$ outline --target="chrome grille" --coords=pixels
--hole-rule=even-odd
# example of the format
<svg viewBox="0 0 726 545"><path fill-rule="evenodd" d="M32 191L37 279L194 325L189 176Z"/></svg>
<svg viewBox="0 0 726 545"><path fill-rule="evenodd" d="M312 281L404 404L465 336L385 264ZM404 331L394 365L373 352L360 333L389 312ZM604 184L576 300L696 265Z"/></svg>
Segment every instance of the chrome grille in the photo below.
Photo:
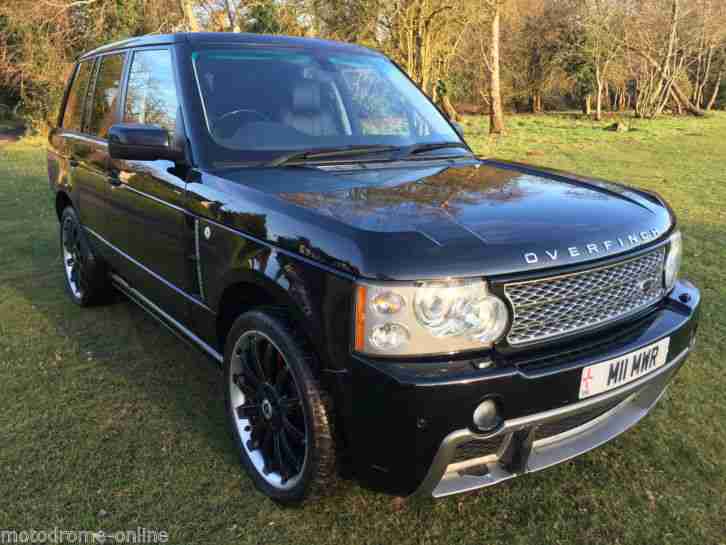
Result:
<svg viewBox="0 0 726 545"><path fill-rule="evenodd" d="M531 281L509 283L504 286L504 291L514 310L513 323L507 338L511 346L521 345L570 334L627 316L655 303L664 295L663 272L665 249L660 248L647 254L612 265L582 272Z"/></svg>
<svg viewBox="0 0 726 545"><path fill-rule="evenodd" d="M496 454L500 447L502 442L502 437L497 437L482 440L478 439L473 439L462 444L457 447L453 457L451 463L456 463Z"/></svg>
<svg viewBox="0 0 726 545"><path fill-rule="evenodd" d="M606 403L577 413L552 422L549 422L537 427L536 434L536 440L544 439L556 436L567 432L585 425L591 422L617 406L623 402L623 398L619 397Z"/></svg>

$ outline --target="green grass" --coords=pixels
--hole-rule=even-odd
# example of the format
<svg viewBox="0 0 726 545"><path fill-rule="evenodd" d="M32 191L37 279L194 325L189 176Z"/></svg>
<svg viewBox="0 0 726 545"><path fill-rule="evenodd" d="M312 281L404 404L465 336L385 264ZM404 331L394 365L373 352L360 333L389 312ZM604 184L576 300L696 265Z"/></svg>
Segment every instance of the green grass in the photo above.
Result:
<svg viewBox="0 0 726 545"><path fill-rule="evenodd" d="M484 119L468 118L464 125L473 145L484 154L546 165L626 182L661 192L678 212L686 243L685 273L703 290L704 303L698 348L654 412L641 425L606 446L560 466L472 494L396 509L392 500L346 481L336 496L300 509L282 510L259 495L241 472L224 425L222 389L218 372L196 352L182 344L128 302L83 311L70 303L63 291L55 219L45 173L45 159L41 140L26 140L0 148L0 522L0 528L79 528L128 529L140 526L169 530L172 543L350 543L625 544L726 544L726 368L726 114L702 119L670 119L636 124L637 131L621 134L602 131L604 125L562 116L510 117L508 137L489 140Z"/></svg>

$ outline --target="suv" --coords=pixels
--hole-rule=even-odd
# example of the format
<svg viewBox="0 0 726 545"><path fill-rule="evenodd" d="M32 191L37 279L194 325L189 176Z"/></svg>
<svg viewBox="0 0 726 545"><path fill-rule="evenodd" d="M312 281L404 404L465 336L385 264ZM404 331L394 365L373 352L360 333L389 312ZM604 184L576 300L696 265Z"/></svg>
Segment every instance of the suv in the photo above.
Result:
<svg viewBox="0 0 726 545"><path fill-rule="evenodd" d="M84 306L103 301L114 287L222 366L229 426L243 466L262 493L286 505L327 492L341 473L390 494L439 497L487 486L567 460L610 440L639 421L654 406L694 345L700 297L694 285L678 278L682 249L674 215L658 195L610 183L520 164L476 158L457 128L387 57L362 47L318 40L253 35L200 33L140 37L103 47L81 56L70 80L56 128L51 132L48 169L58 217L66 288L74 303Z"/></svg>

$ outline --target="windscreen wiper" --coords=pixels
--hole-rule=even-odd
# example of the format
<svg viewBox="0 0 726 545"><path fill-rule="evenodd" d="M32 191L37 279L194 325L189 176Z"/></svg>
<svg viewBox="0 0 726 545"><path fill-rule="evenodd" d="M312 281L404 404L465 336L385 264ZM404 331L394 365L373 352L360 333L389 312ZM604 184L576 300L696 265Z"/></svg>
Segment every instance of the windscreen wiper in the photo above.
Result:
<svg viewBox="0 0 726 545"><path fill-rule="evenodd" d="M350 157L399 150L400 148L396 146L384 145L353 145L334 148L324 148L294 152L281 155L266 163L265 166L272 167L278 167L293 163L303 162L322 159Z"/></svg>
<svg viewBox="0 0 726 545"><path fill-rule="evenodd" d="M442 142L438 143L428 143L416 144L403 148L403 156L410 156L429 151L450 148L460 148L469 151L468 146L462 142Z"/></svg>

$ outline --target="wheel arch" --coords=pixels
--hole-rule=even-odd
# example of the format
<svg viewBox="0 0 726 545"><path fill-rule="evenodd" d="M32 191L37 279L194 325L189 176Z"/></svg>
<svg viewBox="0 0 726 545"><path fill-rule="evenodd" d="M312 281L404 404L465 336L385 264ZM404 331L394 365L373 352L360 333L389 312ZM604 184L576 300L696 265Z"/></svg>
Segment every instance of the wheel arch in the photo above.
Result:
<svg viewBox="0 0 726 545"><path fill-rule="evenodd" d="M226 342L226 338L236 318L246 312L264 307L275 307L284 309L292 321L304 334L307 341L320 353L314 340L314 335L309 322L296 299L281 282L256 271L242 269L231 271L226 275L223 283L224 287L212 303L212 307L216 312L216 334L219 347L223 350Z"/></svg>
<svg viewBox="0 0 726 545"><path fill-rule="evenodd" d="M56 193L55 202L55 208L58 220L60 220L64 209L68 206L74 207L73 202L69 195L64 191L60 190Z"/></svg>

